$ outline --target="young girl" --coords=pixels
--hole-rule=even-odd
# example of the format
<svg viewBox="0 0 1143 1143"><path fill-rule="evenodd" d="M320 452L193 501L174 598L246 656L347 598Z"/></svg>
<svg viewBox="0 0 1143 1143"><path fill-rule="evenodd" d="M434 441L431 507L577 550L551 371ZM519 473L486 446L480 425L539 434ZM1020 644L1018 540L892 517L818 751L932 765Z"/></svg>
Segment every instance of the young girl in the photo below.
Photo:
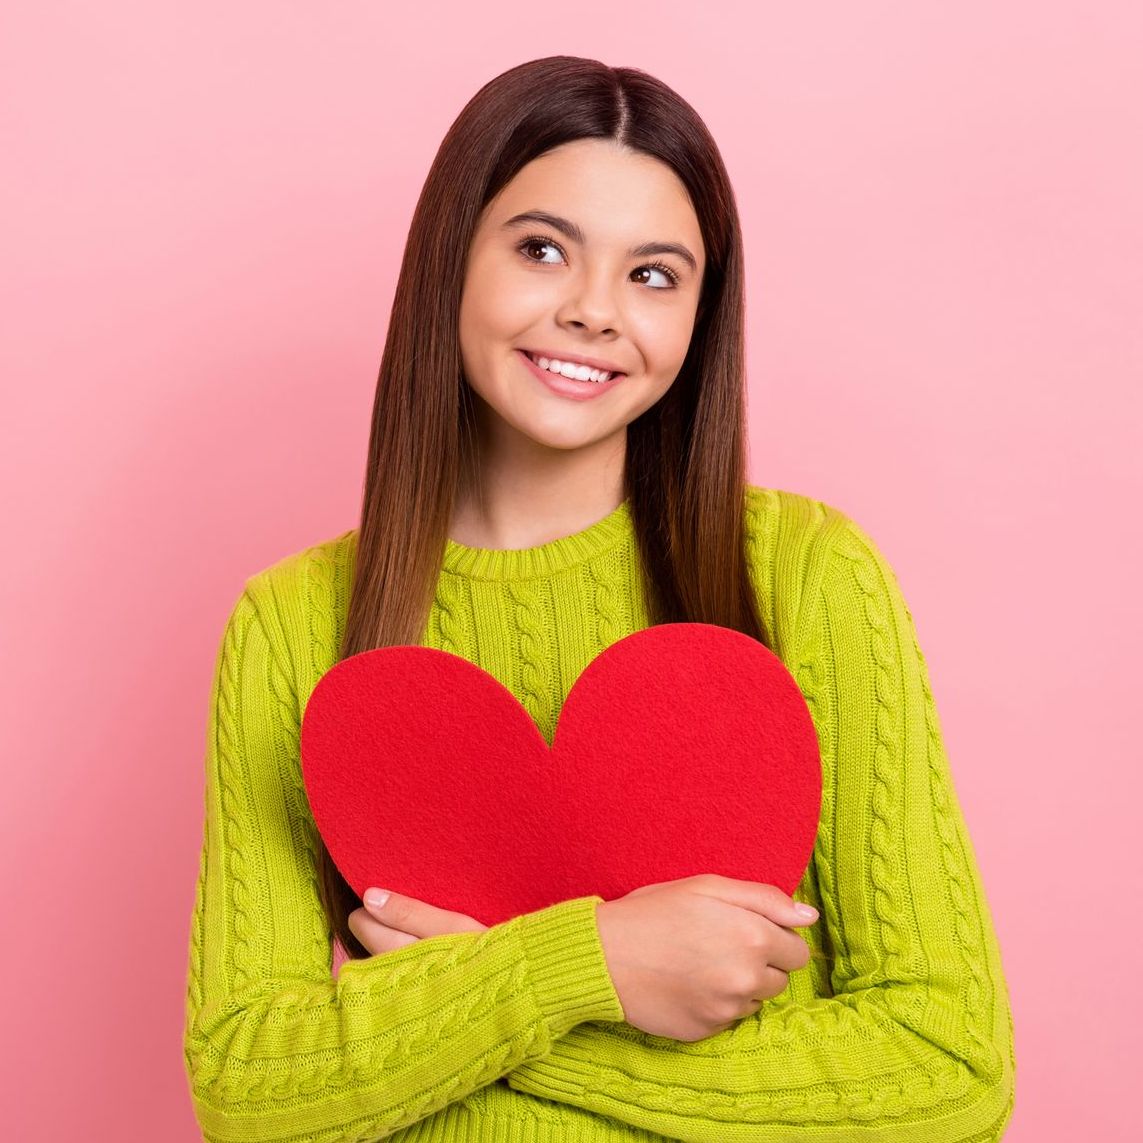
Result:
<svg viewBox="0 0 1143 1143"><path fill-rule="evenodd" d="M281 560L245 581L219 647L208 739L204 839L191 936L184 1054L196 1113L209 1140L626 1141L980 1141L999 1139L1011 1115L1014 1087L1013 1029L998 945L945 753L924 659L894 573L866 531L829 503L745 482L743 256L734 196L716 146L693 108L642 71L559 55L517 66L481 88L445 136L415 211L397 286L376 392L360 526ZM784 660L809 704L821 746L822 808L813 857L794 900L774 886L707 874L642 887L622 898L578 897L492 926L397 893L359 900L333 865L309 813L299 762L299 721L317 680L341 658L384 645L422 644L468 658L510 687L550 743L563 700L581 671L609 644L649 625L683 620L721 625L756 637ZM333 937L349 956L334 974Z"/></svg>

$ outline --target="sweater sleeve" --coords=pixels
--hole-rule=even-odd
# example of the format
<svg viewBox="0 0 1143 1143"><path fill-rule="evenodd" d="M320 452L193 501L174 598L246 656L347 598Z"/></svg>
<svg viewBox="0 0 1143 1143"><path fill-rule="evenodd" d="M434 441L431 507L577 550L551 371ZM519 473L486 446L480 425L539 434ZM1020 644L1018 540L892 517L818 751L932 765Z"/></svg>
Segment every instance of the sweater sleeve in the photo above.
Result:
<svg viewBox="0 0 1143 1143"><path fill-rule="evenodd" d="M368 959L346 961L333 979L331 933L318 897L313 825L300 773L298 705L287 659L269 637L248 584L230 614L217 656L207 736L203 841L192 916L184 1031L184 1058L194 1110L207 1141L361 1140L385 1137L488 1084L527 1060L544 1054L579 1021L620 1021L623 1012L606 966L594 913L601 897L572 898L476 932L438 935Z"/></svg>
<svg viewBox="0 0 1143 1143"><path fill-rule="evenodd" d="M1015 1061L1007 985L980 875L950 774L924 659L894 573L869 536L847 517L841 516L798 622L795 675L810 707L822 746L823 814L806 888L821 895L812 943L824 944L829 964L817 987L790 988L720 1034L693 1043L645 1034L625 1022L581 1025L553 1045L550 1053L517 1066L506 1078L511 1088L563 1102L691 1143L776 1143L804 1133L821 1143L931 1143L999 1140L1013 1109Z"/></svg>

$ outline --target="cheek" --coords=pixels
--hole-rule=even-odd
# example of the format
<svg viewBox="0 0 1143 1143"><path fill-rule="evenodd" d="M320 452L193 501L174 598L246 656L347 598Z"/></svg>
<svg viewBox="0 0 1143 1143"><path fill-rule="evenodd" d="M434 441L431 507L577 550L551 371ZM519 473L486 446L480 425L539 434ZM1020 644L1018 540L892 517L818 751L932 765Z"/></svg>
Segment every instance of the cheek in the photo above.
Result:
<svg viewBox="0 0 1143 1143"><path fill-rule="evenodd" d="M472 297L462 300L459 318L459 345L463 369L473 387L479 390L484 384L484 380L491 367L490 354L498 335L493 323L495 316L489 309L485 301L488 293L475 283Z"/></svg>
<svg viewBox="0 0 1143 1143"><path fill-rule="evenodd" d="M460 335L462 351L473 363L501 358L527 331L535 326L535 307L529 308L527 301L517 293L493 282L474 283L474 292L470 301L462 303L460 318Z"/></svg>
<svg viewBox="0 0 1143 1143"><path fill-rule="evenodd" d="M693 330L693 322L676 315L648 324L638 335L640 343L645 347L645 360L648 371L659 379L672 378L676 375L687 355Z"/></svg>

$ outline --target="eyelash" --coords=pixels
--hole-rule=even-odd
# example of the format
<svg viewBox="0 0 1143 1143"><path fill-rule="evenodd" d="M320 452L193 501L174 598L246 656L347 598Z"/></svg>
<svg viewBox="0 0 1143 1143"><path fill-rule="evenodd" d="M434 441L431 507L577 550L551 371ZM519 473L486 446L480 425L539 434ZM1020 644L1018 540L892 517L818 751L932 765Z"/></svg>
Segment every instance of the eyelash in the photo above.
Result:
<svg viewBox="0 0 1143 1143"><path fill-rule="evenodd" d="M564 254L563 248L548 236L540 235L529 235L517 244L516 248L525 260L534 264L544 264L530 257L525 253L527 247L535 244L552 246ZM660 271L668 277L672 284L670 288L678 287L680 276L669 266L661 262L653 262L642 265L638 269L648 268Z"/></svg>

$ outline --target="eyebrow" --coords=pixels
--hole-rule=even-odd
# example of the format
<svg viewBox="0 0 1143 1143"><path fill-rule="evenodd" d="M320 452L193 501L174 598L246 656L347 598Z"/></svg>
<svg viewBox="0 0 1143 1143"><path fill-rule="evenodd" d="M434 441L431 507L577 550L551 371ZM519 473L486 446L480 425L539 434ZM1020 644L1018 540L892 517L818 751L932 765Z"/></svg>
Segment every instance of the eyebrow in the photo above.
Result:
<svg viewBox="0 0 1143 1143"><path fill-rule="evenodd" d="M530 210L514 215L502 224L502 229L512 228L527 222L532 222L548 226L559 231L567 237L581 245L586 244L586 237L581 227L568 219L540 210ZM641 257L659 254L674 254L688 264L692 271L697 272L697 261L689 249L682 244L671 242L647 242L631 248L627 252L630 257Z"/></svg>

